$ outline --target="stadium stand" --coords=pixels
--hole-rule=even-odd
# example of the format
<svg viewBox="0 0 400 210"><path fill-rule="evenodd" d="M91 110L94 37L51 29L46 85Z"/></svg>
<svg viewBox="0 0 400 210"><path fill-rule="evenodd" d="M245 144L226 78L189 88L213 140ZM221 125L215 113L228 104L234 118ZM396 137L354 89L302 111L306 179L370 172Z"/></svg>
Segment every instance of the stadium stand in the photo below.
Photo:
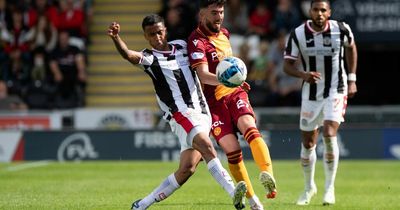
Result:
<svg viewBox="0 0 400 210"><path fill-rule="evenodd" d="M89 48L89 74L87 86L87 107L150 107L157 109L153 91L151 81L145 73L120 57L114 46L106 34L106 30L109 24L114 20L122 24L122 35L131 49L140 50L148 47L143 37L143 33L141 27L141 22L144 15L157 12L161 6L159 0L97 0L94 6L94 11L93 21L90 28L91 40L91 44Z"/></svg>

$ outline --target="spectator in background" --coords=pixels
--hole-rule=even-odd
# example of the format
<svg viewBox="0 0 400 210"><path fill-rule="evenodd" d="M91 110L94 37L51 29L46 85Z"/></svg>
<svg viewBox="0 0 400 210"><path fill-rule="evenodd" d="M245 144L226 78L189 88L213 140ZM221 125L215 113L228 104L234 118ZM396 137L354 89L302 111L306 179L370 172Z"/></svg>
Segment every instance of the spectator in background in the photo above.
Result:
<svg viewBox="0 0 400 210"><path fill-rule="evenodd" d="M247 33L248 29L248 25L249 19L247 11L248 11L246 3L240 0L228 0L225 7L224 20L224 27L228 28L230 30L231 34L235 34L244 35Z"/></svg>
<svg viewBox="0 0 400 210"><path fill-rule="evenodd" d="M284 31L280 31L277 38L271 45L269 53L269 62L268 67L270 72L269 79L271 86L272 91L272 95L268 98L267 103L268 106L300 106L301 98L301 83L302 81L286 74L283 69L284 59L284 53L286 41L286 34Z"/></svg>
<svg viewBox="0 0 400 210"><path fill-rule="evenodd" d="M57 43L57 39L58 33L57 29L52 25L47 16L43 15L38 16L38 20L37 24L33 27L34 33L33 41L31 47L32 50L35 50L37 48L42 47L47 51L45 52L49 53L54 50L55 47Z"/></svg>
<svg viewBox="0 0 400 210"><path fill-rule="evenodd" d="M7 83L12 93L20 94L20 92L29 81L29 77L31 65L31 58L30 45L33 39L33 30L24 25L23 20L23 14L21 10L15 9L12 13L12 21L10 25L2 30L1 38L5 43L4 52L9 56L7 60L2 73L3 78Z"/></svg>
<svg viewBox="0 0 400 210"><path fill-rule="evenodd" d="M0 0L0 70L0 78L3 78L3 71L6 67L5 64L8 58L7 54L4 50L5 46L5 43L2 37L3 32L5 31L7 26L6 17L9 16L8 13L8 11L6 7L6 0Z"/></svg>
<svg viewBox="0 0 400 210"><path fill-rule="evenodd" d="M28 107L27 106L18 95L9 95L8 92L7 86L5 82L0 80L0 111L3 110L13 110L11 111L20 110L27 110Z"/></svg>
<svg viewBox="0 0 400 210"><path fill-rule="evenodd" d="M168 30L167 39L170 40L181 39L186 40L190 34L195 28L197 24L197 19L195 10L189 2L184 0L169 0L165 5L159 13L159 15L165 19L165 25Z"/></svg>
<svg viewBox="0 0 400 210"><path fill-rule="evenodd" d="M69 35L67 31L60 31L59 34L58 45L55 49L51 54L50 63L50 70L52 74L54 81L58 87L57 94L55 100L55 106L58 108L73 108L78 107L83 105L83 98L84 88L87 76L86 73L86 67L83 54L79 49L74 46L70 45L69 40Z"/></svg>
<svg viewBox="0 0 400 210"><path fill-rule="evenodd" d="M278 3L274 18L274 31L278 31L278 32L283 30L286 31L290 31L294 28L298 26L297 25L301 23L301 17L297 8L293 5L291 0L279 0Z"/></svg>
<svg viewBox="0 0 400 210"><path fill-rule="evenodd" d="M269 42L265 39L260 41L259 48L259 55L253 59L252 66L248 67L249 72L246 81L250 84L251 88L249 92L249 98L253 106L265 106L270 97L271 93L271 83L269 80L271 77L271 72L268 67L269 59L268 54L270 46Z"/></svg>
<svg viewBox="0 0 400 210"><path fill-rule="evenodd" d="M6 6L6 0L0 0L0 27L5 27L7 25L6 21L6 17L8 12Z"/></svg>
<svg viewBox="0 0 400 210"><path fill-rule="evenodd" d="M257 35L261 38L270 38L271 34L270 33L271 27L272 15L266 4L264 2L260 1L257 5L256 9L250 14L249 23L249 32Z"/></svg>
<svg viewBox="0 0 400 210"><path fill-rule="evenodd" d="M58 27L59 25L58 8L53 3L53 1L49 0L34 0L32 5L33 6L28 9L27 14L27 22L29 27L32 27L38 23L40 15L41 16L46 16L48 20L52 23L53 26Z"/></svg>
<svg viewBox="0 0 400 210"><path fill-rule="evenodd" d="M58 31L51 23L45 15L39 15L37 23L33 29L34 31L34 38L32 43L31 48L33 52L33 67L31 75L33 80L36 81L41 80L39 81L44 81L46 76L46 62L47 64L49 54L54 50L57 43Z"/></svg>
<svg viewBox="0 0 400 210"><path fill-rule="evenodd" d="M87 34L87 32L85 26L85 17L84 13L81 8L77 7L74 6L74 0L60 0L60 4L59 23L58 30L63 31L68 31L71 37L75 37L81 39L84 41Z"/></svg>

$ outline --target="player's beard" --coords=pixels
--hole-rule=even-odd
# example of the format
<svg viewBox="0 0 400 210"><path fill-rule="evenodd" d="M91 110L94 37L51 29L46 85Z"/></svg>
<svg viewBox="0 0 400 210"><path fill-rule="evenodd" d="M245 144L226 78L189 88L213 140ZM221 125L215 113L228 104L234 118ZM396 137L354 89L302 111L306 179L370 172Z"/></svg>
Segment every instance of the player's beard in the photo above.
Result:
<svg viewBox="0 0 400 210"><path fill-rule="evenodd" d="M313 24L313 25L322 30L325 26L327 21L325 20L320 20L314 19L312 20Z"/></svg>
<svg viewBox="0 0 400 210"><path fill-rule="evenodd" d="M216 26L210 21L207 21L206 19L206 25L208 29L209 30L214 33L216 33L220 32L220 27Z"/></svg>

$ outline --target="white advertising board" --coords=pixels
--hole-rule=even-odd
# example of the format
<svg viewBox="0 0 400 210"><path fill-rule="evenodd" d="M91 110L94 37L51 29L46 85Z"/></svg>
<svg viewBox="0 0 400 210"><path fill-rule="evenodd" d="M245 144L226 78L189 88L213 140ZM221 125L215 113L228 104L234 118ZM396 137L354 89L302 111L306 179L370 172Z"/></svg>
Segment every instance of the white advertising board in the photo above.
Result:
<svg viewBox="0 0 400 210"><path fill-rule="evenodd" d="M149 109L91 109L85 108L87 109L79 109L74 112L74 129L103 129L108 130L131 129L149 129L154 127L154 116L153 112Z"/></svg>

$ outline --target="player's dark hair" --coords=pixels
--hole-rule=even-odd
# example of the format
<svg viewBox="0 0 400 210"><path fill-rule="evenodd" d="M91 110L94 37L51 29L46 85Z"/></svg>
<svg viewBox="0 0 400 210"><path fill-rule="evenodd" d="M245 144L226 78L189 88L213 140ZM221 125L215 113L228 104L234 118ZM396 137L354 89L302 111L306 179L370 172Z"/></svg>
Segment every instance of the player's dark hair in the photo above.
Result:
<svg viewBox="0 0 400 210"><path fill-rule="evenodd" d="M207 8L209 5L216 4L219 6L224 6L226 2L226 0L200 0L200 8Z"/></svg>
<svg viewBox="0 0 400 210"><path fill-rule="evenodd" d="M330 1L328 0L312 0L310 4L311 8L313 4L316 3L320 2L324 2L328 4L330 7Z"/></svg>
<svg viewBox="0 0 400 210"><path fill-rule="evenodd" d="M147 16L143 19L142 24L142 29L144 30L146 26L150 26L161 22L162 23L164 24L164 19L160 16L156 14L152 14Z"/></svg>

